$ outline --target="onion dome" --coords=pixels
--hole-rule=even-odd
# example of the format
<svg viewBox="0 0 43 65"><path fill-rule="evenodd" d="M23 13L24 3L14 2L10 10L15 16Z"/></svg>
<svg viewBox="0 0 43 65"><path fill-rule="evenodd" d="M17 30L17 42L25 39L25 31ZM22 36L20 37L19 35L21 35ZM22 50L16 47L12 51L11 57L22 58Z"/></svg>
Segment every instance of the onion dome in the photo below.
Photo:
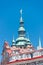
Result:
<svg viewBox="0 0 43 65"><path fill-rule="evenodd" d="M17 41L21 41L22 39L22 41L26 39L23 37L19 37L15 40Z"/></svg>
<svg viewBox="0 0 43 65"><path fill-rule="evenodd" d="M20 27L18 31L25 31L24 27Z"/></svg>
<svg viewBox="0 0 43 65"><path fill-rule="evenodd" d="M15 45L31 45L31 44L30 40L24 37L18 37L16 40L17 44Z"/></svg>
<svg viewBox="0 0 43 65"><path fill-rule="evenodd" d="M16 39L16 43L18 44L15 45L20 46L22 46L20 45L24 46L26 42L26 39L23 37L19 37Z"/></svg>

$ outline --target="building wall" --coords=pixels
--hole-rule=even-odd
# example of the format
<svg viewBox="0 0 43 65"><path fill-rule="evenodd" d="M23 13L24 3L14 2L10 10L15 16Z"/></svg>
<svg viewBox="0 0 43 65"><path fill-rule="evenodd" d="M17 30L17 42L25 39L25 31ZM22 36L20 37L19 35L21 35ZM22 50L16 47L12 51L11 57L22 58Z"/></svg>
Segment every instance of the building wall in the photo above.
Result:
<svg viewBox="0 0 43 65"><path fill-rule="evenodd" d="M25 61L21 60L23 61L18 61L14 62L14 61L7 64L8 65L43 65L43 56L42 58L38 58L29 60L23 60Z"/></svg>
<svg viewBox="0 0 43 65"><path fill-rule="evenodd" d="M33 62L31 63L27 63L15 64L8 64L11 65L43 65L43 62Z"/></svg>

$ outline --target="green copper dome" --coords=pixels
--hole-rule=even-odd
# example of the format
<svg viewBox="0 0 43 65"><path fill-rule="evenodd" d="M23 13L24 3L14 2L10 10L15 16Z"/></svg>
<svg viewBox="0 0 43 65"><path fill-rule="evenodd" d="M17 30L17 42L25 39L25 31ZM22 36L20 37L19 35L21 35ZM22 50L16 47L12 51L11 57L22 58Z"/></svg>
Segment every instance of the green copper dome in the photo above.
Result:
<svg viewBox="0 0 43 65"><path fill-rule="evenodd" d="M19 37L15 40L18 41L22 41L26 39L23 37Z"/></svg>
<svg viewBox="0 0 43 65"><path fill-rule="evenodd" d="M20 11L21 13L20 22L20 26L18 30L18 35L19 35L17 39L16 40L16 45L19 46L24 46L30 44L31 44L29 39L27 38L26 37L26 33L25 35L26 32L24 26L24 22L22 18L22 10Z"/></svg>
<svg viewBox="0 0 43 65"><path fill-rule="evenodd" d="M24 46L26 42L24 41L20 41L15 45L20 46Z"/></svg>
<svg viewBox="0 0 43 65"><path fill-rule="evenodd" d="M16 40L16 45L20 46L23 45L30 45L31 44L29 39L24 37L18 37Z"/></svg>
<svg viewBox="0 0 43 65"><path fill-rule="evenodd" d="M25 31L24 27L20 27L18 31Z"/></svg>

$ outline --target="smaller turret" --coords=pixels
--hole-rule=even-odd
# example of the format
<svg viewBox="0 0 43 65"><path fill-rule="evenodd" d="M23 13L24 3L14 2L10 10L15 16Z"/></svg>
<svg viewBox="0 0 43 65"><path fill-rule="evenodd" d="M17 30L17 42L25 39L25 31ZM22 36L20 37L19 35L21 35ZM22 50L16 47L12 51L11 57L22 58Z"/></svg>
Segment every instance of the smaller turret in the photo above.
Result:
<svg viewBox="0 0 43 65"><path fill-rule="evenodd" d="M15 46L15 42L14 37L13 35L12 46Z"/></svg>
<svg viewBox="0 0 43 65"><path fill-rule="evenodd" d="M37 46L37 50L38 50L42 48L41 43L41 39L39 37L39 45Z"/></svg>

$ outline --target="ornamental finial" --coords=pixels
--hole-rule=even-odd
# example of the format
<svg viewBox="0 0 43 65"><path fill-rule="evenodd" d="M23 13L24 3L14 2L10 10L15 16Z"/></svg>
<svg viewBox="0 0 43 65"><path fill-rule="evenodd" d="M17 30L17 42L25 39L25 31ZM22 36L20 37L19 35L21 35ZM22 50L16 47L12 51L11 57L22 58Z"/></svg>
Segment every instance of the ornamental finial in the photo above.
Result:
<svg viewBox="0 0 43 65"><path fill-rule="evenodd" d="M20 22L23 22L22 15L22 8L20 11L21 17L20 18Z"/></svg>
<svg viewBox="0 0 43 65"><path fill-rule="evenodd" d="M39 46L41 49L41 40L39 36Z"/></svg>
<svg viewBox="0 0 43 65"><path fill-rule="evenodd" d="M22 8L20 11L21 17L22 15Z"/></svg>
<svg viewBox="0 0 43 65"><path fill-rule="evenodd" d="M15 42L14 37L13 35L13 39L12 42L14 43Z"/></svg>

